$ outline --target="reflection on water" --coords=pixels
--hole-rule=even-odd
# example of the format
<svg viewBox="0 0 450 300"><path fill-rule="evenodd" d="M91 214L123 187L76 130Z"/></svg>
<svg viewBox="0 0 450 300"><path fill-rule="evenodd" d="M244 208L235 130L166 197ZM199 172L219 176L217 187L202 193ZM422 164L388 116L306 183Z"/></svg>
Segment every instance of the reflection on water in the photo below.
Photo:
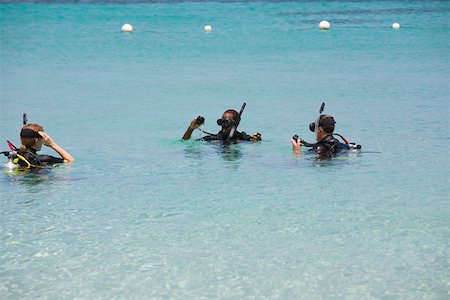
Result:
<svg viewBox="0 0 450 300"><path fill-rule="evenodd" d="M26 187L27 192L32 193L37 193L41 191L43 186L49 186L57 182L72 180L66 176L61 176L71 171L71 164L65 164L63 165L56 165L53 167L40 168L22 169L24 168L7 169L3 172L2 181L8 181L12 185L17 185L21 186Z"/></svg>
<svg viewBox="0 0 450 300"><path fill-rule="evenodd" d="M330 158L328 157L321 157L316 154L312 152L308 152L300 154L295 154L295 160L297 161L302 160L308 164L305 166L323 168L321 167L332 168L342 168L347 166L353 162L355 158L359 158L362 157L363 151L357 150L353 151L347 151ZM365 153L376 153L374 152L363 152Z"/></svg>
<svg viewBox="0 0 450 300"><path fill-rule="evenodd" d="M224 161L231 162L240 160L243 156L242 151L242 143L226 143L222 141L209 141L207 142L187 142L184 151L186 158L202 159L205 158L205 154L209 149L213 149L215 153L219 155Z"/></svg>
<svg viewBox="0 0 450 300"><path fill-rule="evenodd" d="M231 162L240 160L243 156L242 151L242 144L237 143L233 144L220 142L215 144L216 150L216 151L223 159L225 161Z"/></svg>
<svg viewBox="0 0 450 300"><path fill-rule="evenodd" d="M186 145L184 149L185 157L188 158L201 159L203 158L202 147L202 143L200 142L187 141L183 141L184 145L185 143Z"/></svg>

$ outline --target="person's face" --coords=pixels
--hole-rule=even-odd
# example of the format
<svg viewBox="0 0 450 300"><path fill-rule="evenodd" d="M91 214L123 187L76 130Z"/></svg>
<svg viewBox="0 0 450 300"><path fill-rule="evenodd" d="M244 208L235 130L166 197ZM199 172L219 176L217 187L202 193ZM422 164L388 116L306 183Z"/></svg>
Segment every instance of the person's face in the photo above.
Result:
<svg viewBox="0 0 450 300"><path fill-rule="evenodd" d="M228 119L233 120L233 114L231 113L224 113L222 116L222 120ZM230 129L234 126L224 127L224 125L222 125L222 132L224 133L228 133L232 130Z"/></svg>

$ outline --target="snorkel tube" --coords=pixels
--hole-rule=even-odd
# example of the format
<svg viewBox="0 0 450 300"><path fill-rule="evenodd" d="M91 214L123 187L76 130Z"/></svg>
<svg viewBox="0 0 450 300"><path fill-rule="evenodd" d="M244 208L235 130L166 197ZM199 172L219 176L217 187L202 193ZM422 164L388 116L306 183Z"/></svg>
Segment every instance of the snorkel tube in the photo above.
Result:
<svg viewBox="0 0 450 300"><path fill-rule="evenodd" d="M26 125L28 120L27 117L27 115L24 111L23 116L23 125Z"/></svg>
<svg viewBox="0 0 450 300"><path fill-rule="evenodd" d="M314 132L317 134L318 129L320 124L319 125L320 121L321 115L324 110L325 106L325 103L323 102L320 107L319 112L319 114L315 122L315 125Z"/></svg>
<svg viewBox="0 0 450 300"><path fill-rule="evenodd" d="M239 123L231 128L230 132L226 140L228 142L232 140L234 136L241 119L241 116L246 106L246 103L244 102L239 112Z"/></svg>

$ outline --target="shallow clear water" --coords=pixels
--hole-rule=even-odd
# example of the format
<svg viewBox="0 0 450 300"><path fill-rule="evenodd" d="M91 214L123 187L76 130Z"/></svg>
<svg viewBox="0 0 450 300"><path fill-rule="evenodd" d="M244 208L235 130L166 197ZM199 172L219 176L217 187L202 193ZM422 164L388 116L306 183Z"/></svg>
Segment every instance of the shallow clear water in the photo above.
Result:
<svg viewBox="0 0 450 300"><path fill-rule="evenodd" d="M20 174L3 170L0 176L0 298L148 298L195 299L214 298L298 299L325 298L445 299L449 297L450 260L449 187L449 3L444 1L373 1L303 2L168 3L120 5L94 4L1 4L1 60L0 137L17 144L22 112L28 112L30 122L42 123L49 134L78 160L42 174ZM293 157L289 139L295 132L310 142L314 138L306 126L315 119L321 101L327 102L325 111L337 118L337 131L363 146L363 152L320 163L308 156ZM206 116L206 130L217 132L215 121L228 107L238 109L244 100L248 103L239 129L252 133L259 130L265 141L255 144L238 144L225 149L221 146L179 141L190 120L199 114ZM331 21L332 29L326 33L315 29L322 18ZM123 23L131 23L136 31L128 35L119 32ZM212 23L213 33L204 34L203 25ZM389 26L398 21L403 27L397 31Z"/></svg>

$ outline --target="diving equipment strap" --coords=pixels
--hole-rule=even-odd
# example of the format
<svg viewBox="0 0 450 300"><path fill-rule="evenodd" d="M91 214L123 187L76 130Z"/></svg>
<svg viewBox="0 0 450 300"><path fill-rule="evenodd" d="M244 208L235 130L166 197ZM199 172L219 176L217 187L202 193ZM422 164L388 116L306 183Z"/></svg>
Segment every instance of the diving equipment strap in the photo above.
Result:
<svg viewBox="0 0 450 300"><path fill-rule="evenodd" d="M344 143L348 145L349 143L347 139L343 136L342 135L337 133L333 133L333 135L336 135L340 137L344 142Z"/></svg>

